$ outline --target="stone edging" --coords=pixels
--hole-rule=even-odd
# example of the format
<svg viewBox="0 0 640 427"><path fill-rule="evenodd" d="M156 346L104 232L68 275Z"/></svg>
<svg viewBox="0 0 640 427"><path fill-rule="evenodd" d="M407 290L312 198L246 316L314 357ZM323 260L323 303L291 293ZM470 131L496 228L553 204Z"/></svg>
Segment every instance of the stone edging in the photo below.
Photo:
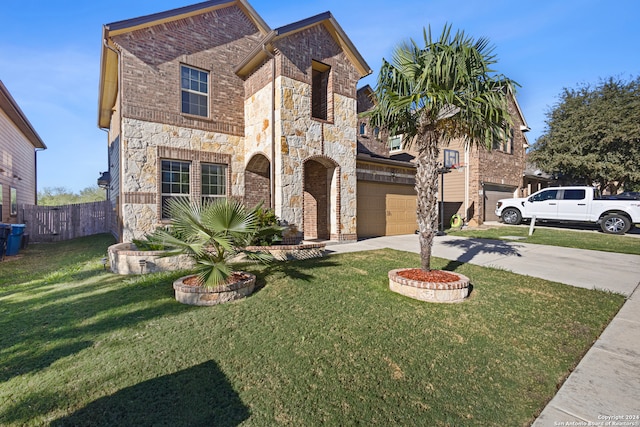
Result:
<svg viewBox="0 0 640 427"><path fill-rule="evenodd" d="M448 271L446 272L460 277L458 281L450 282L423 282L405 278L399 275L398 272L409 270L413 270L413 268L405 268L401 269L389 270L388 277L397 283L404 286L409 286L421 289L448 290L453 289L459 289L469 287L470 279L463 275L458 273Z"/></svg>
<svg viewBox="0 0 640 427"><path fill-rule="evenodd" d="M459 281L449 282L425 282L408 279L398 275L398 272L411 269L395 269L388 272L390 290L405 296L422 301L440 303L455 303L464 301L468 297L470 290L470 280L466 276L453 272L448 272L459 277Z"/></svg>
<svg viewBox="0 0 640 427"><path fill-rule="evenodd" d="M246 272L241 272L249 277L234 283L221 285L212 289L208 289L202 286L189 286L183 284L184 280L194 275L191 275L182 277L174 281L173 285L176 300L182 303L191 305L206 306L215 305L239 299L244 297L252 293L254 289L256 280L256 276Z"/></svg>

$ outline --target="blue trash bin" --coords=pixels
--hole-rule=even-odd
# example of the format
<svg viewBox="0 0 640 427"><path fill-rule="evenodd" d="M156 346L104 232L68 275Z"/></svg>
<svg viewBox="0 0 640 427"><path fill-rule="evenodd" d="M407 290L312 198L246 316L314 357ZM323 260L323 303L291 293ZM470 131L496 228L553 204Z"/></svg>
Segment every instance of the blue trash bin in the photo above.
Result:
<svg viewBox="0 0 640 427"><path fill-rule="evenodd" d="M7 240L6 255L9 256L17 255L20 249L22 236L24 232L25 224L11 224L11 232L9 235Z"/></svg>
<svg viewBox="0 0 640 427"><path fill-rule="evenodd" d="M7 244L7 239L11 232L11 226L10 224L6 224L0 223L0 260L4 257Z"/></svg>

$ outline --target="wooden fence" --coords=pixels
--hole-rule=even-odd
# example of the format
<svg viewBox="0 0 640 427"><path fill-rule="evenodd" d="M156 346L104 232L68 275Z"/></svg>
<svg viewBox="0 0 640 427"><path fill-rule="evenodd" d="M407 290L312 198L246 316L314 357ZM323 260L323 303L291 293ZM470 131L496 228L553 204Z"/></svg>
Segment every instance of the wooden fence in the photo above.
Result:
<svg viewBox="0 0 640 427"><path fill-rule="evenodd" d="M19 211L18 223L25 224L24 234L29 236L29 242L39 243L44 242L56 242L95 234L112 232L112 222L114 215L110 201L97 202L59 206L48 206L22 205Z"/></svg>

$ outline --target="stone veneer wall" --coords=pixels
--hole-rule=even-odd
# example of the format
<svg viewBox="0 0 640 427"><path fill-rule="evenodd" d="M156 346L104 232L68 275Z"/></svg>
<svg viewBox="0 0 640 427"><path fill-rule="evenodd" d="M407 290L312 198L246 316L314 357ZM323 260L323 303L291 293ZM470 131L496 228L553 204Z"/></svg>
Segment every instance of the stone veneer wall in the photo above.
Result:
<svg viewBox="0 0 640 427"><path fill-rule="evenodd" d="M228 163L227 196L242 196L244 189L244 164L243 137L216 133L164 124L124 118L122 122L122 137L121 141L123 153L122 174L122 240L126 242L152 231L160 224L160 205L159 166L161 158L192 161L191 174L191 194L199 195L200 170L199 162Z"/></svg>
<svg viewBox="0 0 640 427"><path fill-rule="evenodd" d="M356 240L356 234L356 129L357 119L355 98L334 94L334 114L333 123L312 119L310 115L311 89L309 84L285 77L278 77L277 84L276 106L280 106L276 120L281 126L276 128L276 140L279 146L276 155L277 174L276 179L276 213L283 219L298 226L303 225L304 162L309 159L320 159L325 166L333 166L337 175L331 180L336 187L331 195L334 204L333 209L337 222L331 226L331 239L344 240Z"/></svg>

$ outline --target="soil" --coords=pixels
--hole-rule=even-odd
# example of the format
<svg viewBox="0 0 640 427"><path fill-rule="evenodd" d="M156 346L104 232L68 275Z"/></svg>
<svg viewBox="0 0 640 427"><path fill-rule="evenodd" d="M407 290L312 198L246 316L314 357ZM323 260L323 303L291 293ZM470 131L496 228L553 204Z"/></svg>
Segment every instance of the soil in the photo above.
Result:
<svg viewBox="0 0 640 427"><path fill-rule="evenodd" d="M241 281L246 279L249 277L247 274L240 272L233 272L227 279L223 284L229 284ZM198 276L190 276L183 280L183 284L187 286L194 286L192 287L202 286L202 282Z"/></svg>
<svg viewBox="0 0 640 427"><path fill-rule="evenodd" d="M422 269L407 269L409 270L404 270L397 273L400 276L407 279L424 282L440 283L444 283L455 282L461 279L456 275L445 271L437 270L431 270L427 271Z"/></svg>

